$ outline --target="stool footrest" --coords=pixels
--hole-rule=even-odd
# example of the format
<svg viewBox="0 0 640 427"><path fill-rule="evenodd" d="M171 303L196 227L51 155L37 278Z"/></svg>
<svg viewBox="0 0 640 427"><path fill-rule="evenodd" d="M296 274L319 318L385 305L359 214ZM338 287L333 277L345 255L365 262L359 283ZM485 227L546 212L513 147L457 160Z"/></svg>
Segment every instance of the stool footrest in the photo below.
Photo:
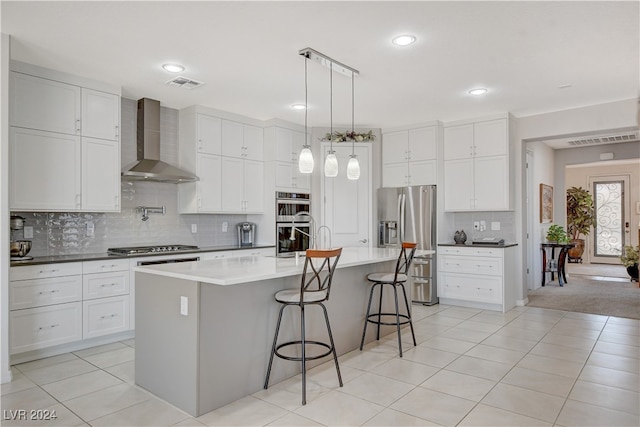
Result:
<svg viewBox="0 0 640 427"><path fill-rule="evenodd" d="M309 340L305 340L305 345L315 345L324 347L328 349L327 351L319 355L313 356L305 355L305 360L314 360L322 358L332 354L333 350L332 346L326 343L322 342ZM294 345L302 345L301 339L296 341L291 341L283 343L277 345L275 351L275 355L283 359L293 361L302 361L302 357L291 356L287 356L280 353L279 354L279 350L284 347Z"/></svg>
<svg viewBox="0 0 640 427"><path fill-rule="evenodd" d="M411 323L411 319L408 315L402 314L398 314L398 317L407 320L402 320L398 322L396 320L396 313L377 313L368 315L367 322L382 325L390 325L394 326L400 324L400 325L407 324ZM393 316L393 322L387 322L380 320L374 320L371 318L377 318L380 316Z"/></svg>

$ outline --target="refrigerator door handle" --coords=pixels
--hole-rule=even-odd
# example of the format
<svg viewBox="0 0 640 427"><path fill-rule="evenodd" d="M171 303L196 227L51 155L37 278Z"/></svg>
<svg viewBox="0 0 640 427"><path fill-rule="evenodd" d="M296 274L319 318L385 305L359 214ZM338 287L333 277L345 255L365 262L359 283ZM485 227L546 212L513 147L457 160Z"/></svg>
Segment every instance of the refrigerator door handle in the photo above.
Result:
<svg viewBox="0 0 640 427"><path fill-rule="evenodd" d="M402 194L398 194L397 209L397 226L398 224L397 233L397 237L401 242L402 240L402 225L403 227L402 218L402 200L403 196Z"/></svg>
<svg viewBox="0 0 640 427"><path fill-rule="evenodd" d="M401 197L402 199L400 217L400 227L401 231L400 236L401 236L401 240L400 244L405 241L405 221L406 195L402 193Z"/></svg>

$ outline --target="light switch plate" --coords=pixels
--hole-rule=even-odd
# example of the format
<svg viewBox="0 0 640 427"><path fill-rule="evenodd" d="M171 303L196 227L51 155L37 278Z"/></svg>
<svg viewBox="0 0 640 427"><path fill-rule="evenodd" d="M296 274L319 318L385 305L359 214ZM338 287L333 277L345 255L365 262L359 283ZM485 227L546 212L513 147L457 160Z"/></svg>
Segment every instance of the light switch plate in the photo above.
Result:
<svg viewBox="0 0 640 427"><path fill-rule="evenodd" d="M32 239L33 237L33 227L31 226L24 226L23 231L25 240L26 239Z"/></svg>
<svg viewBox="0 0 640 427"><path fill-rule="evenodd" d="M188 297L184 296L181 296L180 299L180 314L186 316L188 315Z"/></svg>
<svg viewBox="0 0 640 427"><path fill-rule="evenodd" d="M228 230L228 222L226 221L225 220L222 224L222 232L227 232Z"/></svg>
<svg viewBox="0 0 640 427"><path fill-rule="evenodd" d="M197 234L197 224L191 224L191 233L195 234L196 232Z"/></svg>
<svg viewBox="0 0 640 427"><path fill-rule="evenodd" d="M499 231L501 229L501 225L500 222L494 221L492 222L491 223L491 230L494 231Z"/></svg>
<svg viewBox="0 0 640 427"><path fill-rule="evenodd" d="M92 222L87 222L86 225L86 235L89 237L94 236L95 228L94 223Z"/></svg>

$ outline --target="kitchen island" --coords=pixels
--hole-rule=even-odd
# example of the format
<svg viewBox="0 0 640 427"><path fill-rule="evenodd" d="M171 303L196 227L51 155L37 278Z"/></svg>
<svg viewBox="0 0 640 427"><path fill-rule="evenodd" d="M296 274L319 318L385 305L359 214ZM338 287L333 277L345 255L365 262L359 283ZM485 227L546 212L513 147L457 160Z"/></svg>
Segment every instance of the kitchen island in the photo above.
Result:
<svg viewBox="0 0 640 427"><path fill-rule="evenodd" d="M136 267L136 353L135 372L137 384L194 416L198 416L262 389L280 305L274 301L274 294L281 289L298 288L305 259L248 256L228 259ZM334 276L330 299L326 304L332 326L336 349L340 356L359 347L366 310L369 288L366 275L373 272L393 271L398 254L398 249L362 248L344 248ZM327 340L322 310L310 307L307 312L307 339ZM300 373L300 364L276 359L272 371L272 384ZM293 339L298 333L299 311L285 310L280 341ZM374 338L374 328L370 328L369 342Z"/></svg>

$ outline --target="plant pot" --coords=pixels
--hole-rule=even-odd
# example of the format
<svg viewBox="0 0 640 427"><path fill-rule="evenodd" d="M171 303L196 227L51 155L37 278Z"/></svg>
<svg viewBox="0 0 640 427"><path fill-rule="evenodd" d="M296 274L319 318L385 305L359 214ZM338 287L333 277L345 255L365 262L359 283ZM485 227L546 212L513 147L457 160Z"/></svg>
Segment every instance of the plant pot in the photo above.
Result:
<svg viewBox="0 0 640 427"><path fill-rule="evenodd" d="M582 262L582 256L584 252L585 244L585 239L573 239L569 242L576 245L568 250L569 262Z"/></svg>
<svg viewBox="0 0 640 427"><path fill-rule="evenodd" d="M635 264L635 265L627 267L627 271L632 281L638 281L639 277L639 271L638 264Z"/></svg>

